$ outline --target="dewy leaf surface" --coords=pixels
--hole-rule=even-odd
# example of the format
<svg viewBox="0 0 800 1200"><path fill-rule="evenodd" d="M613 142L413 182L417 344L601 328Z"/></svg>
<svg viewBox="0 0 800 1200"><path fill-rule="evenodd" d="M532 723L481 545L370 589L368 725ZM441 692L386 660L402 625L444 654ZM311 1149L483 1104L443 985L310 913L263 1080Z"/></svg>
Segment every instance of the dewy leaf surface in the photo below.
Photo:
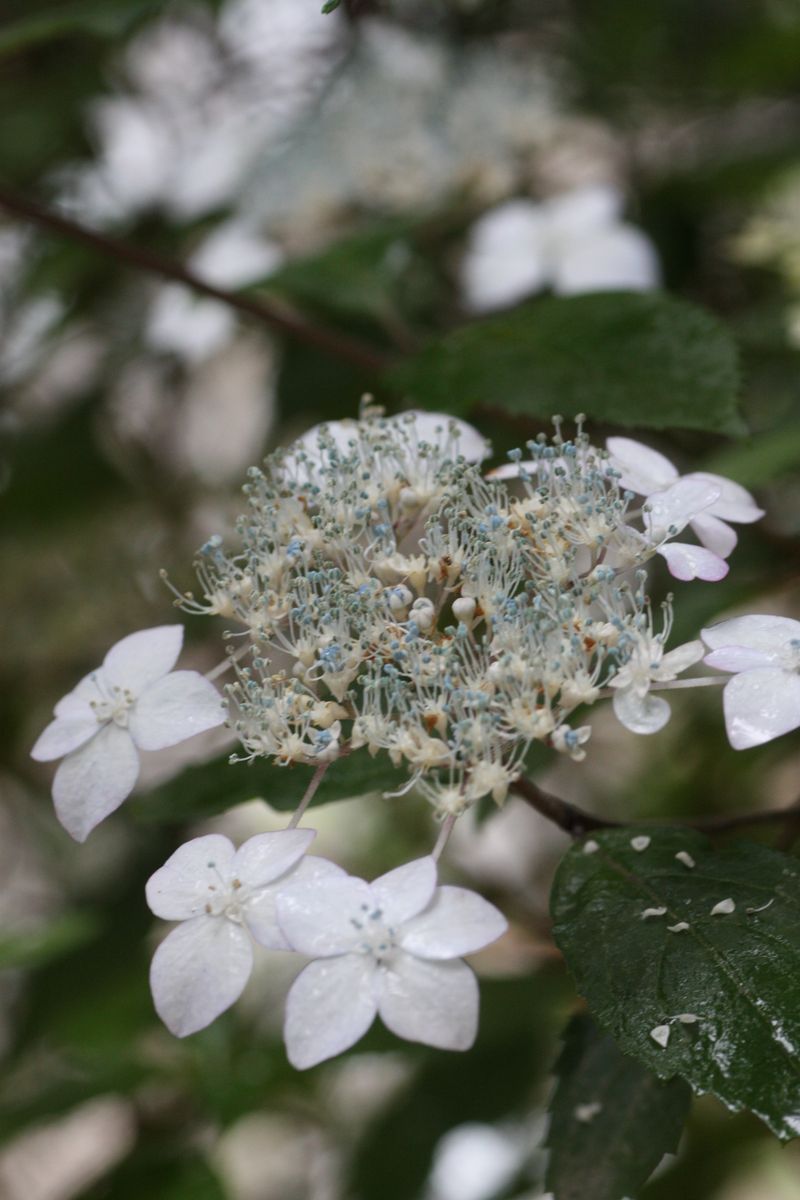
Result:
<svg viewBox="0 0 800 1200"><path fill-rule="evenodd" d="M599 1030L590 1017L582 1014L572 1019L565 1033L563 1050L556 1067L557 1081L549 1107L550 1124L547 1143L550 1152L545 1185L557 1200L615 1200L636 1195L666 1153L675 1151L691 1102L691 1090L684 1080L677 1078L664 1082L636 1060L622 1053L613 1039Z"/></svg>
<svg viewBox="0 0 800 1200"><path fill-rule="evenodd" d="M387 381L413 404L437 410L467 412L476 407L525 416L549 418L554 412L571 416L582 411L595 420L629 426L658 428L681 427L728 432L738 430L737 395L739 382L737 349L731 334L715 316L688 302L663 294L616 292L545 298L488 319L470 323L433 342L390 372Z"/></svg>
<svg viewBox="0 0 800 1200"><path fill-rule="evenodd" d="M555 938L597 1021L614 1036L621 1047L663 1078L682 1074L698 1092L711 1091L732 1109L750 1108L782 1139L800 1136L800 861L760 845L741 842L715 852L705 837L683 829L658 829L645 836L628 829L593 834L594 853L579 845L568 852L558 871L551 899Z"/></svg>

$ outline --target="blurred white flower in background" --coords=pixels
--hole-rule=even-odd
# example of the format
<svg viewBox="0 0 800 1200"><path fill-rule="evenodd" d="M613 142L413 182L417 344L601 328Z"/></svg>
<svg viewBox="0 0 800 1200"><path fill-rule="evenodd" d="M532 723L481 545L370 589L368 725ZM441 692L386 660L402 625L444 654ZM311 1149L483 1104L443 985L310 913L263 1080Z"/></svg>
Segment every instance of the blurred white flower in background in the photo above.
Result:
<svg viewBox="0 0 800 1200"><path fill-rule="evenodd" d="M541 203L526 199L512 199L486 212L471 227L460 272L465 306L475 313L489 312L512 304L547 287L561 295L607 290L648 290L658 286L660 274L656 251L644 233L621 219L623 197L615 187L596 184L570 190Z"/></svg>
<svg viewBox="0 0 800 1200"><path fill-rule="evenodd" d="M521 1169L530 1152L532 1141L532 1130L475 1122L470 1122L452 1128L438 1142L430 1175L426 1200L490 1200L508 1186Z"/></svg>

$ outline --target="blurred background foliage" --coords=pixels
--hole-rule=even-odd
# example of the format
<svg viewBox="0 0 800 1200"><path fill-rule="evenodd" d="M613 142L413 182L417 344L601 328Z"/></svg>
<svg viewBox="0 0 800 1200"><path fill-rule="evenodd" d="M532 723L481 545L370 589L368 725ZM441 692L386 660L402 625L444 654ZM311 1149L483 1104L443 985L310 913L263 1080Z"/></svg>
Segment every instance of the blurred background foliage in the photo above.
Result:
<svg viewBox="0 0 800 1200"><path fill-rule="evenodd" d="M510 915L511 934L478 958L483 1004L480 1039L470 1055L447 1055L398 1042L377 1029L349 1055L300 1076L288 1068L280 1040L281 1003L293 965L267 953L240 1005L187 1043L173 1040L153 1017L146 972L154 935L142 884L181 839L214 828L239 837L277 826L297 782L241 767L199 775L197 764L227 749L213 737L150 757L138 798L77 847L53 820L47 775L27 755L54 702L126 631L171 619L159 568L190 587L192 551L212 533L231 531L244 468L317 420L352 415L364 390L395 407L412 400L465 415L493 437L498 456L537 433L550 412L586 410L594 437L635 429L684 466L722 471L757 491L768 517L743 531L727 581L677 587L675 640L740 607L800 616L800 10L794 0L353 0L322 16L320 0L6 0L0 25L0 490L4 648L0 670L0 1139L0 1195L6 1200L294 1200L511 1200L543 1194L546 1107L561 1030L577 1002L548 928L547 889L567 840L519 802L455 832L445 871L480 888ZM475 320L463 298L459 275L472 220L512 197L540 199L590 182L619 188L629 216L654 242L668 296L528 300L510 312ZM727 748L717 696L705 690L675 700L673 722L655 738L636 741L601 714L585 765L537 759L537 778L567 798L616 818L682 816L788 804L797 800L798 734L741 755ZM800 1164L757 1121L696 1100L677 1158L669 1155L640 1195L647 1200L780 1200L800 1197ZM370 876L428 848L433 831L423 803L366 794L317 809L320 851ZM206 280L306 323L300 337L120 260L120 240ZM20 215L20 195L108 237L111 247L95 249ZM187 661L206 670L220 658L220 630L189 621ZM338 797L383 786L375 780L342 781ZM326 347L307 335L309 325L329 333Z"/></svg>

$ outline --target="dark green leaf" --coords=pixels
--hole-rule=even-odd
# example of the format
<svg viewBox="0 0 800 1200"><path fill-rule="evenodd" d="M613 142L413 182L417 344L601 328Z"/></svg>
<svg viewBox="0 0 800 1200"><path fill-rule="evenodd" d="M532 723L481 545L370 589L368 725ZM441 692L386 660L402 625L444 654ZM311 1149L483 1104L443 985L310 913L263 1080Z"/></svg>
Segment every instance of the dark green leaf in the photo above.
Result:
<svg viewBox="0 0 800 1200"><path fill-rule="evenodd" d="M652 428L683 427L727 432L738 431L737 414L738 367L736 347L727 329L712 315L688 302L666 295L615 292L546 299L522 306L509 313L467 325L427 346L420 354L390 371L389 382L411 402L435 410L464 412L479 407L518 416L548 418L556 412L571 416L580 412L605 423Z"/></svg>
<svg viewBox="0 0 800 1200"><path fill-rule="evenodd" d="M341 0L326 0L322 7L322 13L326 15L334 11L339 7Z"/></svg>
<svg viewBox="0 0 800 1200"><path fill-rule="evenodd" d="M52 39L75 33L110 38L124 35L137 20L164 7L164 0L114 0L113 4L105 0L81 0L77 3L61 5L51 12L42 12L8 24L0 32L0 55L25 50L32 46Z"/></svg>
<svg viewBox="0 0 800 1200"><path fill-rule="evenodd" d="M145 1196L150 1200L226 1200L226 1193L217 1177L203 1159L175 1154L174 1144L156 1144L151 1146L144 1142L111 1175L82 1194L82 1200L140 1200Z"/></svg>
<svg viewBox="0 0 800 1200"><path fill-rule="evenodd" d="M304 765L282 768L271 763L231 764L227 755L200 766L192 767L146 796L135 799L132 806L137 816L145 821L161 823L181 823L219 813L239 803L258 798L264 800L279 811L291 811L298 805L312 777L314 769ZM330 766L312 801L316 805L386 791L395 791L408 781L407 771L393 767L385 754L372 758L365 749L361 749Z"/></svg>
<svg viewBox="0 0 800 1200"><path fill-rule="evenodd" d="M711 1091L732 1109L748 1108L762 1118L781 1139L800 1135L800 861L763 846L742 842L715 852L705 837L687 830L653 829L645 849L635 849L630 828L594 834L595 853L577 845L567 854L558 871L552 895L555 938L597 1021L616 1038L623 1052L633 1055L663 1079L682 1074L698 1092ZM721 901L733 901L734 911L711 913ZM690 854L689 866L675 857L681 851Z"/></svg>
<svg viewBox="0 0 800 1200"><path fill-rule="evenodd" d="M637 1061L622 1054L613 1039L599 1031L589 1016L581 1015L573 1019L566 1032L564 1048L556 1068L557 1082L550 1105L550 1124L547 1144L550 1151L546 1184L557 1200L616 1200L636 1194L666 1153L675 1151L690 1106L691 1090L681 1078L664 1083Z"/></svg>
<svg viewBox="0 0 800 1200"><path fill-rule="evenodd" d="M728 447L703 464L703 469L724 475L750 487L758 487L773 483L783 476L800 470L800 428L795 425L759 436L744 444Z"/></svg>
<svg viewBox="0 0 800 1200"><path fill-rule="evenodd" d="M64 914L42 928L33 932L0 936L0 969L35 967L66 954L91 940L98 931L98 921L88 913L73 912Z"/></svg>

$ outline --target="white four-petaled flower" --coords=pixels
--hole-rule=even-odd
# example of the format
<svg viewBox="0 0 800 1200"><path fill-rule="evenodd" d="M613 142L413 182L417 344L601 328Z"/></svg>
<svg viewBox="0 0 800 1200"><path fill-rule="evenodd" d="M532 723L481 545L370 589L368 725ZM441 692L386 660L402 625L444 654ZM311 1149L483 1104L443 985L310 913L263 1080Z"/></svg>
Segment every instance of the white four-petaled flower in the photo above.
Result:
<svg viewBox="0 0 800 1200"><path fill-rule="evenodd" d="M237 1000L248 981L253 963L252 938L270 950L290 949L276 922L277 891L288 881L310 883L324 876L344 877L344 871L326 860L304 855L315 834L313 830L291 829L252 836L237 851L227 837L214 834L197 838L179 847L146 884L147 903L154 914L164 919L182 922L159 944L152 962L150 980L156 1010L171 1032L182 1038L205 1027Z"/></svg>
<svg viewBox="0 0 800 1200"><path fill-rule="evenodd" d="M183 626L169 625L139 631L125 637L110 649L101 666L82 679L55 707L55 719L45 728L30 753L38 762L64 758L53 780L53 798L58 819L74 839L83 842L94 827L117 808L132 791L139 773L139 750L152 751L166 748L223 723L225 718L220 695L209 681L195 671L172 671L182 646Z"/></svg>
<svg viewBox="0 0 800 1200"><path fill-rule="evenodd" d="M723 700L727 733L733 749L744 749L767 742L800 726L800 621L780 616L753 614L724 621L701 631L701 637L711 651L703 661L708 665L734 674L725 686Z"/></svg>
<svg viewBox="0 0 800 1200"><path fill-rule="evenodd" d="M280 927L292 948L315 959L296 978L287 1000L285 1034L288 1057L296 1068L308 1068L349 1048L367 1032L377 1014L396 1036L445 1049L464 1050L472 1045L477 1029L478 993L476 977L460 957L488 945L503 933L507 925L502 913L474 892L455 887L437 887L436 864L429 856L390 871L371 884L354 877L324 878L311 885L289 886L278 894L277 910Z"/></svg>
<svg viewBox="0 0 800 1200"><path fill-rule="evenodd" d="M620 473L620 485L646 497L663 491L681 480L702 481L719 489L716 499L690 519L690 524L703 546L720 558L727 558L736 546L737 536L729 523L752 523L764 515L749 492L740 485L722 476L704 472L694 472L682 477L672 462L660 453L632 439L621 437L612 437L605 442L613 465Z"/></svg>
<svg viewBox="0 0 800 1200"><path fill-rule="evenodd" d="M620 219L624 198L615 187L591 185L570 190L540 204L528 199L512 199L489 210L472 225L460 274L465 304L472 312L489 312L512 304L548 286L561 295L611 290L647 290L658 286L660 273L657 257L651 242L642 231Z"/></svg>

